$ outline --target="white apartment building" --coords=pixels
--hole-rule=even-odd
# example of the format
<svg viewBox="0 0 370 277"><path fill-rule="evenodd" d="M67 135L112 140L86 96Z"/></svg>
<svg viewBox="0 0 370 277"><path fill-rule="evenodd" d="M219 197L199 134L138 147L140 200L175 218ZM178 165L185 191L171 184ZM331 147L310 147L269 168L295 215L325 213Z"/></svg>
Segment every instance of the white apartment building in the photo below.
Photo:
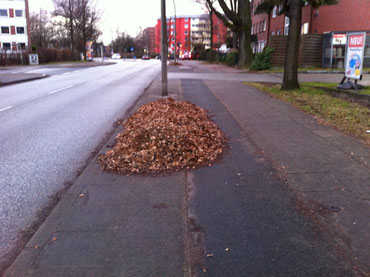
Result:
<svg viewBox="0 0 370 277"><path fill-rule="evenodd" d="M29 17L28 0L0 0L0 51L16 51L22 49L28 49L30 44L29 27L28 23L29 21Z"/></svg>
<svg viewBox="0 0 370 277"><path fill-rule="evenodd" d="M204 44L205 48L206 49L210 49L210 32L209 34L210 25L209 16L207 15L200 15L198 16L192 16L191 19L191 35L192 43L199 43Z"/></svg>

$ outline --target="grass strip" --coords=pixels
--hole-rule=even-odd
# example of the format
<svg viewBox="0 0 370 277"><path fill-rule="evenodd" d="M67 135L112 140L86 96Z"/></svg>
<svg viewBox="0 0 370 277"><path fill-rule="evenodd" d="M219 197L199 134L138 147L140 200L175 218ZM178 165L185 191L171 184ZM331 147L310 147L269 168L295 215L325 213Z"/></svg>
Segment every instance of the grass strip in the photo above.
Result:
<svg viewBox="0 0 370 277"><path fill-rule="evenodd" d="M335 88L339 85L337 83L333 83L317 82L305 82L304 85L319 87L321 87L329 89L337 89ZM364 89L359 90L358 93L366 94L370 94L370 88L369 86L365 86Z"/></svg>
<svg viewBox="0 0 370 277"><path fill-rule="evenodd" d="M326 93L324 89L313 88L304 84L303 84L299 90L286 91L280 90L280 85L273 84L263 84L259 83L245 82L245 83L269 94L275 98L283 100L291 104L301 110L314 116L318 119L319 122L332 126L338 130L342 131L347 134L361 139L364 143L370 146L370 134L366 131L370 130L370 109L356 103L349 102L349 101L333 97Z"/></svg>
<svg viewBox="0 0 370 277"><path fill-rule="evenodd" d="M309 67L304 67L298 68L298 72L303 72L303 73L308 71L315 72L319 73L324 71L329 72L343 72L344 74L344 69L331 68L327 68L313 67L307 66ZM267 70L260 71L258 72L269 73L282 73L284 72L284 68L282 67L273 67ZM363 73L370 73L370 68L363 68Z"/></svg>

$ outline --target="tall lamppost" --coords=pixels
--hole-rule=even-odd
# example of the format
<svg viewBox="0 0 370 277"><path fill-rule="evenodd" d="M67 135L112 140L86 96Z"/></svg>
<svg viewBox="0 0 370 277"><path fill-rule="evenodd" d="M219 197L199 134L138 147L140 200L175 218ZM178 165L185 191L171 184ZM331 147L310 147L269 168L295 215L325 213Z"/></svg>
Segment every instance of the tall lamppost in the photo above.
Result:
<svg viewBox="0 0 370 277"><path fill-rule="evenodd" d="M167 37L167 30L166 15L166 11L165 0L161 0L161 57L162 77L162 96L167 96L168 94L168 86L167 67L167 55L168 50Z"/></svg>
<svg viewBox="0 0 370 277"><path fill-rule="evenodd" d="M176 14L176 9L175 0L173 0L174 10L175 18L174 33L174 41L175 47L174 60L175 64L177 61L176 57L177 53L177 49L176 34L177 36L176 29L176 25L177 21Z"/></svg>

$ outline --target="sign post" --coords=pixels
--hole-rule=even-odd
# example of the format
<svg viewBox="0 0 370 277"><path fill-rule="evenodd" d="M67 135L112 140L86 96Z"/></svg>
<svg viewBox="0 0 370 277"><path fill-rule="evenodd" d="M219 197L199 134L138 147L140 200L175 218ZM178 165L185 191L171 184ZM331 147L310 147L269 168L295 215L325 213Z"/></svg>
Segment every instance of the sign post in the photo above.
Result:
<svg viewBox="0 0 370 277"><path fill-rule="evenodd" d="M93 59L93 41L87 41L86 44L86 60L88 61L92 61Z"/></svg>
<svg viewBox="0 0 370 277"><path fill-rule="evenodd" d="M29 54L29 64L32 65L38 65L39 63L39 61L38 54Z"/></svg>
<svg viewBox="0 0 370 277"><path fill-rule="evenodd" d="M340 84L337 88L354 88L357 92L358 88L357 81L362 79L362 73L364 58L364 53L366 37L366 32L357 32L355 33L349 33L348 35L346 57L345 76ZM350 82L350 79L355 79L355 83ZM344 82L347 77L348 81L345 84Z"/></svg>

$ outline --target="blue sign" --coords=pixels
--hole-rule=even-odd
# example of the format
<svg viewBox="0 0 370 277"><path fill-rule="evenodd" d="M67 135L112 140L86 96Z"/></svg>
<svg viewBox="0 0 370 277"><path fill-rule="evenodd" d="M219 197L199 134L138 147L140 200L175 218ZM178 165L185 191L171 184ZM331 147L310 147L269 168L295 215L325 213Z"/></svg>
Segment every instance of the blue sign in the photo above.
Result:
<svg viewBox="0 0 370 277"><path fill-rule="evenodd" d="M134 51L134 47L131 47L130 50L132 53Z"/></svg>

